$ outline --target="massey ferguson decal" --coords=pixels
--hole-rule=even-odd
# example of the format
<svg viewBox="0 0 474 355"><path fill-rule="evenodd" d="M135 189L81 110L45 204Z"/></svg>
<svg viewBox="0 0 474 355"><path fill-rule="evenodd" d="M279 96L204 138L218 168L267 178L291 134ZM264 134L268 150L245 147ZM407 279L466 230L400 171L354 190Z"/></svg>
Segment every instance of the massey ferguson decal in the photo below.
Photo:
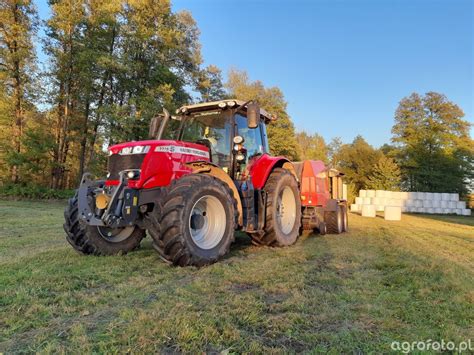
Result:
<svg viewBox="0 0 474 355"><path fill-rule="evenodd" d="M155 148L155 152L177 153L197 156L209 159L209 154L208 152L197 149L186 147L170 145L166 146L158 146Z"/></svg>

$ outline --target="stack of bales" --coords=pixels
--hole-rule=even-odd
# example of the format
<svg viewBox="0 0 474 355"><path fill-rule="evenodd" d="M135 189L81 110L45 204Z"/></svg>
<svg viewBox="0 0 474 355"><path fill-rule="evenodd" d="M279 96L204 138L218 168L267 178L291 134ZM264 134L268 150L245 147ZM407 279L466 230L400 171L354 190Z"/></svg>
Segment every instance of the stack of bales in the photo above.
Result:
<svg viewBox="0 0 474 355"><path fill-rule="evenodd" d="M395 207L400 207L402 212L436 214L444 214L471 215L471 210L467 208L465 201L459 201L459 195L456 193L440 193L418 192L405 192L378 190L360 190L359 197L356 197L355 203L351 205L351 211L358 212L362 212L362 207L367 205L374 206L376 211L384 211L386 206Z"/></svg>

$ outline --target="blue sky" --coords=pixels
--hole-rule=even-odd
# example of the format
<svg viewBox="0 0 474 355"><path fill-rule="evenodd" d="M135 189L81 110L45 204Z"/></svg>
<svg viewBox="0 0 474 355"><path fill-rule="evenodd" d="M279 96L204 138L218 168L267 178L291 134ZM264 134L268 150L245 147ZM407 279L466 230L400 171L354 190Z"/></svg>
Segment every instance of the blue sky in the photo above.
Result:
<svg viewBox="0 0 474 355"><path fill-rule="evenodd" d="M251 80L261 80L266 86L277 86L282 89L288 102L288 109L297 129L320 133L327 141L336 136L349 143L357 134L363 135L371 144L378 146L390 141L394 112L401 98L415 92L424 93L430 91L442 92L463 109L467 120L473 122L474 83L473 74L474 49L473 2L469 0L323 0L318 1L302 0L260 0L256 1L232 0L174 0L173 10L190 10L200 29L203 58L206 64L215 64L226 73L232 67L248 71ZM41 17L47 16L46 0L37 0Z"/></svg>

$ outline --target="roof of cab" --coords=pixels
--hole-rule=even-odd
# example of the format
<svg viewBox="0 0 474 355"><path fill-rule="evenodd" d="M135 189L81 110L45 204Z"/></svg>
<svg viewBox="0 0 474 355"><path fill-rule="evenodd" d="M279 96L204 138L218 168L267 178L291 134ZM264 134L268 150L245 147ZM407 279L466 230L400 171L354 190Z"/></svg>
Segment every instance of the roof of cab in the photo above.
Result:
<svg viewBox="0 0 474 355"><path fill-rule="evenodd" d="M225 100L221 100L219 101L207 102L189 105L185 105L179 108L176 112L177 114L182 113L188 113L204 111L215 109L222 108L219 104L225 103L229 107L235 108L242 105L246 104L246 101L239 100L235 99L229 99ZM260 107L260 116L266 121L270 121L276 118L270 114L266 111ZM246 108L246 106L243 107Z"/></svg>

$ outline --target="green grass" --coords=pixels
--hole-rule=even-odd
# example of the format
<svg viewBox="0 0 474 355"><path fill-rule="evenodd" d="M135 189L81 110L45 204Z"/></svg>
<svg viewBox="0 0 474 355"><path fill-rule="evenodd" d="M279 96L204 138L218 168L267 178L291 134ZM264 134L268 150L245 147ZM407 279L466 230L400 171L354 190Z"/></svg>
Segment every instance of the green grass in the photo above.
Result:
<svg viewBox="0 0 474 355"><path fill-rule="evenodd" d="M303 236L293 247L280 249L253 247L245 236L239 236L230 255L219 263L201 269L169 267L160 261L147 238L140 249L126 256L96 257L78 255L65 241L62 225L63 202L0 201L0 352L146 352L165 351L248 352L254 353L271 352L388 352L392 341L442 340L460 342L474 337L474 218L468 217L403 215L403 222L386 222L382 218L368 219L350 214L351 232L343 235Z"/></svg>

